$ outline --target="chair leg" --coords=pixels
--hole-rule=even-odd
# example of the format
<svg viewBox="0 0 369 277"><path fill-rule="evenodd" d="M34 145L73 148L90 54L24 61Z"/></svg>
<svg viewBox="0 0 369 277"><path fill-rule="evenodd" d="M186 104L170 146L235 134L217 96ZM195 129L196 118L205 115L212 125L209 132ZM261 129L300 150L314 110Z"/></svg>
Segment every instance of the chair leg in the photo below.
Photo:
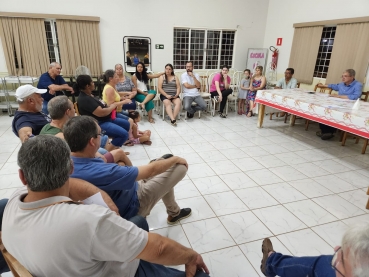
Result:
<svg viewBox="0 0 369 277"><path fill-rule="evenodd" d="M361 154L365 154L369 139L366 139L365 138L364 143ZM369 187L368 189L368 194L369 192Z"/></svg>
<svg viewBox="0 0 369 277"><path fill-rule="evenodd" d="M358 144L360 138L358 137L356 137L355 144Z"/></svg>
<svg viewBox="0 0 369 277"><path fill-rule="evenodd" d="M345 146L345 144L347 137L347 132L344 132L343 134L341 146Z"/></svg>
<svg viewBox="0 0 369 277"><path fill-rule="evenodd" d="M309 125L309 123L310 121L306 119L305 124L305 129L307 132Z"/></svg>
<svg viewBox="0 0 369 277"><path fill-rule="evenodd" d="M272 120L272 117L274 113L270 113L270 120Z"/></svg>
<svg viewBox="0 0 369 277"><path fill-rule="evenodd" d="M287 112L285 115L284 123L288 122L287 121L287 118L289 114Z"/></svg>

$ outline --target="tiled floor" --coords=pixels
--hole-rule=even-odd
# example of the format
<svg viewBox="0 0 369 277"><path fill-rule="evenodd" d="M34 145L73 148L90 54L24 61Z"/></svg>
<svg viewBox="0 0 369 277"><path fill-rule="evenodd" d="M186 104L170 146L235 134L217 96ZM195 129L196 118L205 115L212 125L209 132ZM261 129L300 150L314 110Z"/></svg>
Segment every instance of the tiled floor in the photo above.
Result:
<svg viewBox="0 0 369 277"><path fill-rule="evenodd" d="M176 128L156 117L156 123L152 125L144 121L140 123L140 130L148 129L152 130L153 146L136 146L126 149L131 152L130 157L135 166L146 164L152 159L169 152L186 158L189 164L189 170L184 180L179 183L175 189L177 201L181 207L192 207L193 215L172 228L167 225L165 208L162 202L158 203L147 218L152 231L171 238L201 253L211 272L211 276L245 276L249 277L262 275L259 269L261 257L261 240L265 237L271 237L276 250L284 253L296 255L315 255L332 253L335 245L340 244L341 236L349 226L357 222L369 222L369 215L365 207L367 199L366 192L369 174L369 153L360 155L361 144L356 146L353 139L348 140L345 147L341 147L336 137L333 141L323 141L316 137L317 124L311 124L308 131L304 130L303 122L298 122L296 126L290 127L281 120L266 120L262 129L256 127L257 117L248 118L230 113L227 119L202 115L201 119L180 120ZM17 175L16 155L20 145L18 140L11 131L11 118L0 115L0 198L8 197L16 187L21 185Z"/></svg>

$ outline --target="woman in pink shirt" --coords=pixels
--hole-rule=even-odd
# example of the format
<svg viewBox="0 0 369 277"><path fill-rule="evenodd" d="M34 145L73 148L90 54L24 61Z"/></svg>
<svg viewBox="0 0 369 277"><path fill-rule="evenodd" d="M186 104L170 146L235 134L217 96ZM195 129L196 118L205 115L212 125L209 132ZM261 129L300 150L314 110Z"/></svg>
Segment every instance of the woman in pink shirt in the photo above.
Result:
<svg viewBox="0 0 369 277"><path fill-rule="evenodd" d="M213 77L212 82L210 88L211 97L220 102L219 114L221 118L226 118L226 116L223 112L225 106L227 102L227 97L232 93L232 89L230 89L231 78L228 75L229 67L225 65L222 68L221 72L218 73Z"/></svg>

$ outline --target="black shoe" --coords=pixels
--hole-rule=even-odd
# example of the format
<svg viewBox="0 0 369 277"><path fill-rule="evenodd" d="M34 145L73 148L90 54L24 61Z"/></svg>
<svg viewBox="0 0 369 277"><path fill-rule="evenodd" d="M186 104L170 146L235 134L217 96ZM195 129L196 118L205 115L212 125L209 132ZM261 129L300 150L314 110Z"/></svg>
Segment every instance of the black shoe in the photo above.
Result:
<svg viewBox="0 0 369 277"><path fill-rule="evenodd" d="M187 113L187 117L189 118L193 118L194 116L195 115L188 112Z"/></svg>
<svg viewBox="0 0 369 277"><path fill-rule="evenodd" d="M173 225L177 223L181 220L190 216L192 212L190 208L183 208L185 209L181 209L179 215L175 217L168 216L167 223L171 225Z"/></svg>
<svg viewBox="0 0 369 277"><path fill-rule="evenodd" d="M262 273L266 276L267 276L266 267L266 265L269 255L270 252L274 252L273 246L272 243L269 238L267 238L263 240L262 247L263 259L262 257L260 268Z"/></svg>
<svg viewBox="0 0 369 277"><path fill-rule="evenodd" d="M176 124L176 120L171 120L171 124L174 126L178 125Z"/></svg>
<svg viewBox="0 0 369 277"><path fill-rule="evenodd" d="M166 154L162 156L161 155L161 159L167 159L171 157L173 157L173 155L171 154ZM154 159L149 162L150 163L151 163L157 160L158 159Z"/></svg>
<svg viewBox="0 0 369 277"><path fill-rule="evenodd" d="M322 137L322 132L321 131L317 131L316 134L318 137Z"/></svg>
<svg viewBox="0 0 369 277"><path fill-rule="evenodd" d="M321 135L321 139L324 140L328 140L334 137L334 135L329 133L325 133Z"/></svg>
<svg viewBox="0 0 369 277"><path fill-rule="evenodd" d="M218 115L222 118L226 118L226 115L222 113L221 113Z"/></svg>

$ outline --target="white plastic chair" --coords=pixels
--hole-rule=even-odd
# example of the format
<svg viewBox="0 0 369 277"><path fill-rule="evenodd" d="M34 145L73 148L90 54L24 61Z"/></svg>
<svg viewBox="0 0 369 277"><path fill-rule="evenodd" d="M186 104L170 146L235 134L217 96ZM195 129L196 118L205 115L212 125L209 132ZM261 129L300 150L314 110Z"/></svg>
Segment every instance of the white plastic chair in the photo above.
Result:
<svg viewBox="0 0 369 277"><path fill-rule="evenodd" d="M12 101L10 100L10 96L15 96L16 89L20 86L19 76L8 76L4 78L5 94L6 100L8 104L8 112L9 116L12 116L13 114L12 109L18 109L19 107L19 105L16 101ZM12 89L9 90L9 84L13 85L12 86Z"/></svg>

